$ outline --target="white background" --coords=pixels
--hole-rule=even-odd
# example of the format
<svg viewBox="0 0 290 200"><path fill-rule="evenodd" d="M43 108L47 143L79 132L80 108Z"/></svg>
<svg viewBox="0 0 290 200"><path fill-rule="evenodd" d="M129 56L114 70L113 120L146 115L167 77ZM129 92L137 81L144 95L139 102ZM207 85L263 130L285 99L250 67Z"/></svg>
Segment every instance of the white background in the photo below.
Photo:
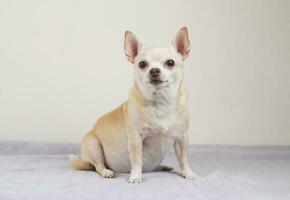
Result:
<svg viewBox="0 0 290 200"><path fill-rule="evenodd" d="M116 107L126 99L132 80L132 67L123 54L123 38L125 30L131 30L136 34L145 46L169 44L178 29L186 24L189 29L192 46L191 54L186 63L185 79L191 110L191 127L190 136L192 144L240 144L244 145L265 144L277 145L290 143L290 0L239 0L199 1L193 0L155 1L151 0L141 1L121 0L92 1L52 0L48 1L32 0L0 0L0 140L74 141L78 142L91 127L98 117Z"/></svg>

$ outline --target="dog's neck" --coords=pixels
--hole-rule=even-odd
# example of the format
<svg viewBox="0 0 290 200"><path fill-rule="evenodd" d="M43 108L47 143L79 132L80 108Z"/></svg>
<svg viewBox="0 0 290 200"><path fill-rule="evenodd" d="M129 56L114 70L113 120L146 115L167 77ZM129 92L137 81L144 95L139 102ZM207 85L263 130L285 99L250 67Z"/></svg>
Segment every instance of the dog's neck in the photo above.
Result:
<svg viewBox="0 0 290 200"><path fill-rule="evenodd" d="M142 106L155 106L153 107L160 106L170 106L179 104L181 100L185 99L185 94L183 85L182 81L174 83L167 87L162 87L158 88L158 87L154 88L154 87L150 88L146 88L143 92L136 82L134 83L132 88L131 91L132 96L135 100L137 102Z"/></svg>

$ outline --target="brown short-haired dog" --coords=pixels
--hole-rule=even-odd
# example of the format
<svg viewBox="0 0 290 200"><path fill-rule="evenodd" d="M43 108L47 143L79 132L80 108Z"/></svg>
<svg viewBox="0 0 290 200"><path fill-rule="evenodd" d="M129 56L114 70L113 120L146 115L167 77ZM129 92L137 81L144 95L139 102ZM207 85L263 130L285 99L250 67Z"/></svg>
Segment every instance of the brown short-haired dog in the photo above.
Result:
<svg viewBox="0 0 290 200"><path fill-rule="evenodd" d="M69 158L74 169L83 170L95 169L101 176L110 178L114 176L114 172L130 172L129 183L138 183L142 181L142 171L163 170L170 170L171 168L160 165L165 155L173 144L181 168L183 177L194 180L197 176L192 171L188 163L187 155L188 145L189 111L187 105L187 100L183 85L183 61L188 57L190 49L190 45L187 28L183 27L178 32L176 36L170 45L166 47L158 47L144 48L134 35L128 31L125 34L125 44L124 46L125 54L130 62L134 64L134 83L129 95L129 99L119 107L103 116L98 120L93 128L83 139L81 145L81 159L73 155Z"/></svg>

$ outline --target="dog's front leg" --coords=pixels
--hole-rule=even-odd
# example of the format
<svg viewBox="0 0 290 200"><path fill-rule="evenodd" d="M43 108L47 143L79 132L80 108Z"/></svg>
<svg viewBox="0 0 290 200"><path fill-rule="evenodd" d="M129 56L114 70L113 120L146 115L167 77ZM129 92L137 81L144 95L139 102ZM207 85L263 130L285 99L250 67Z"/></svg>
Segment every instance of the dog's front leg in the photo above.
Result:
<svg viewBox="0 0 290 200"><path fill-rule="evenodd" d="M188 135L186 134L181 137L183 138L179 138L175 140L174 147L175 153L181 168L182 172L182 176L187 179L195 179L199 176L192 172L192 171L188 163Z"/></svg>
<svg viewBox="0 0 290 200"><path fill-rule="evenodd" d="M135 132L133 130L128 138L128 148L131 165L130 178L129 176L128 182L131 183L141 183L142 181L142 140L141 136L137 133Z"/></svg>

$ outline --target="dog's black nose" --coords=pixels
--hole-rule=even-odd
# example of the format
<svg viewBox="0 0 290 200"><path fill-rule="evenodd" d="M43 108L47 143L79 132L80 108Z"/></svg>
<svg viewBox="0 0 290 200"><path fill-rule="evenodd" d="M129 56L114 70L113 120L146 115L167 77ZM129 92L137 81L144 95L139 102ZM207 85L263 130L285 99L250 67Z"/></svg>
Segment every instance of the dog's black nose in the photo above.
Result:
<svg viewBox="0 0 290 200"><path fill-rule="evenodd" d="M152 68L149 72L152 77L155 78L159 77L159 76L161 73L160 69L158 68Z"/></svg>

